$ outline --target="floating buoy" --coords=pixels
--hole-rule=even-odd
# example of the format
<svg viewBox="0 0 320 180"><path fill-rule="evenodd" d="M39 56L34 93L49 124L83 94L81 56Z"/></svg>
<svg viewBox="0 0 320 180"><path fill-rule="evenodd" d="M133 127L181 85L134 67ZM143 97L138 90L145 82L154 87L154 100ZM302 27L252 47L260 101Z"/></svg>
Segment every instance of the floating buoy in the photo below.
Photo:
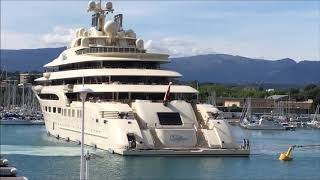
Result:
<svg viewBox="0 0 320 180"><path fill-rule="evenodd" d="M312 147L320 147L320 143L319 145L315 144L311 144L313 145L294 145L290 146L287 152L282 152L279 157L279 160L285 161L289 161L293 160L292 153L293 149L296 148Z"/></svg>
<svg viewBox="0 0 320 180"><path fill-rule="evenodd" d="M280 155L279 160L285 161L289 161L293 160L292 153L294 146L290 146L287 152L282 152Z"/></svg>
<svg viewBox="0 0 320 180"><path fill-rule="evenodd" d="M9 163L10 162L6 159L0 159L0 167L4 167L8 165Z"/></svg>
<svg viewBox="0 0 320 180"><path fill-rule="evenodd" d="M17 172L17 169L13 167L4 167L0 168L0 177L7 176L16 176Z"/></svg>

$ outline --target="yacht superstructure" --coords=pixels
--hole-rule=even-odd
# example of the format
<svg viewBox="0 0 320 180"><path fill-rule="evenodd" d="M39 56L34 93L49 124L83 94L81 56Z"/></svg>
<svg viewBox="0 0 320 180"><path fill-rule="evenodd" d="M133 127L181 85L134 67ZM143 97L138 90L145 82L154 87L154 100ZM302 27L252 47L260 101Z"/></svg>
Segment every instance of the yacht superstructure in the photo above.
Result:
<svg viewBox="0 0 320 180"><path fill-rule="evenodd" d="M136 37L136 33L132 30L124 30L123 25L123 14L116 14L113 19L106 20L114 11L111 2L106 3L104 8L99 2L90 1L88 5L88 11L93 12L92 19L92 27L88 29L81 28L76 31L75 37L70 46L57 58L44 66L47 70L42 77L36 80L39 84L33 88L40 103L44 116L46 128L51 135L73 141L80 141L82 110L82 104L78 92L84 86L93 90L88 95L85 104L85 135L84 144L124 155L179 155L202 156L247 156L250 152L248 145L237 145L227 123L222 119L217 119L219 111L213 106L208 104L190 103L198 91L192 87L175 83L182 75L173 71L160 69L161 64L169 62L167 54L150 53L145 51L143 40Z"/></svg>

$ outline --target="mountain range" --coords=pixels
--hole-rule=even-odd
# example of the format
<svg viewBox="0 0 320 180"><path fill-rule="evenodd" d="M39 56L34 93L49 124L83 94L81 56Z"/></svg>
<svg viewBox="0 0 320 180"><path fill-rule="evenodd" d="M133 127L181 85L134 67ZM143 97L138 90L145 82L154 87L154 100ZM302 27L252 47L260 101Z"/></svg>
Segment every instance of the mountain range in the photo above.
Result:
<svg viewBox="0 0 320 180"><path fill-rule="evenodd" d="M171 62L162 66L163 68L177 71L183 75L183 80L188 81L193 80L197 80L201 82L230 83L244 84L249 83L263 83L286 84L297 84L320 83L320 61L304 61L296 62L295 60L287 58L278 60L269 60L249 58L240 56L236 56L225 54L210 54L206 55L200 55L188 57L171 58ZM2 67L12 72L17 71L29 72L32 71L43 71L42 66L57 57L66 47L61 47L59 48L25 49L19 50L9 50L1 49L1 61Z"/></svg>

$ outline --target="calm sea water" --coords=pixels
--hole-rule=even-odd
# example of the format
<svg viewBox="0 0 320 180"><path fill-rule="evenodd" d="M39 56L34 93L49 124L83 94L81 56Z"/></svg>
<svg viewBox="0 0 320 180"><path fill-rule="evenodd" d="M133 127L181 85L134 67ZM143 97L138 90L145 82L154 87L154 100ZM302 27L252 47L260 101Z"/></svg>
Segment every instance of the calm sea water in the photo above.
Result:
<svg viewBox="0 0 320 180"><path fill-rule="evenodd" d="M279 153L286 150L290 144L320 144L320 130L304 129L299 129L295 131L250 131L241 129L238 127L232 127L240 143L242 138L249 138L251 142L252 155L248 158L244 157L124 157L99 150L87 149L103 157L95 159L90 162L90 179L98 180L103 179L183 179L291 179L320 179L320 148L303 148L294 150L294 160L290 162L282 162L278 160ZM46 131L44 126L18 126L0 125L1 145L1 154L17 167L19 175L25 176L32 180L54 179L62 180L79 179L80 146L73 143L69 143L46 136Z"/></svg>

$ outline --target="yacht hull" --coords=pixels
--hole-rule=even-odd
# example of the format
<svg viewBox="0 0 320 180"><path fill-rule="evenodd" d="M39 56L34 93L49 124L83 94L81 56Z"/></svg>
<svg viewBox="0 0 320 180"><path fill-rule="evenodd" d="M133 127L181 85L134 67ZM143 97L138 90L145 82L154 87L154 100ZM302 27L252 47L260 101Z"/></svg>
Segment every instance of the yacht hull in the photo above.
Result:
<svg viewBox="0 0 320 180"><path fill-rule="evenodd" d="M111 142L110 142L108 137L98 137L89 133L85 133L85 145L108 151L111 153L113 153L125 156L234 156L245 157L250 155L250 149L245 149L241 148L237 149L224 149L202 148L184 148L178 149L180 148L169 149L171 148L155 149L114 149L110 146ZM79 143L80 132L77 130L72 130L65 128L59 128L59 131L48 131L49 135L57 138L58 139L62 139ZM94 142L91 140L94 139Z"/></svg>
<svg viewBox="0 0 320 180"><path fill-rule="evenodd" d="M115 151L115 153L120 154L126 156L212 156L216 157L221 156L233 156L244 157L249 156L251 150L247 149L217 149L201 148L196 150L194 149L189 149L191 150L185 149L169 149L149 150L135 150L119 151Z"/></svg>

